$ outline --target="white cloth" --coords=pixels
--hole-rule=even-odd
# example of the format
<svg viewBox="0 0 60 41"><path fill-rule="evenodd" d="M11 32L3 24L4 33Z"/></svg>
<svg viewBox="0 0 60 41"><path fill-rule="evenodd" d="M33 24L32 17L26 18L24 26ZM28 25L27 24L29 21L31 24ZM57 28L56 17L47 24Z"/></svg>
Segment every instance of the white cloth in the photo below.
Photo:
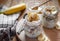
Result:
<svg viewBox="0 0 60 41"><path fill-rule="evenodd" d="M16 14L11 15L7 15L9 16L2 14L0 14L0 29L1 27L5 28L5 27L13 25L15 21L19 16L19 13ZM2 11L8 8L9 7L3 6L2 10L0 11Z"/></svg>

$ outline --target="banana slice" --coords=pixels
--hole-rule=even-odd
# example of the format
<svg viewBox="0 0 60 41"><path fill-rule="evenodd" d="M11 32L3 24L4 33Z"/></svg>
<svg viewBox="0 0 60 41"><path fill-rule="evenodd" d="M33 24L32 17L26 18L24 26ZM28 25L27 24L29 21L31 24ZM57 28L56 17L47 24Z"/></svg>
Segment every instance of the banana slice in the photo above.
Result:
<svg viewBox="0 0 60 41"><path fill-rule="evenodd" d="M60 21L58 21L56 25L56 29L60 29Z"/></svg>
<svg viewBox="0 0 60 41"><path fill-rule="evenodd" d="M38 41L50 41L50 40L46 35L42 34L41 33L39 37L38 35Z"/></svg>

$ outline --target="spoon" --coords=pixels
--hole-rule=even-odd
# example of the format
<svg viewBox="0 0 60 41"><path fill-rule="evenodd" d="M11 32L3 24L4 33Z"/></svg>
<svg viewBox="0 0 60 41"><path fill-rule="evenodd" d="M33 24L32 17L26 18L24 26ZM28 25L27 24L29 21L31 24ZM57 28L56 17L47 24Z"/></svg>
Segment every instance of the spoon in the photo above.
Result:
<svg viewBox="0 0 60 41"><path fill-rule="evenodd" d="M34 10L39 9L37 8L47 3L48 2L52 1L50 0L47 1L43 3L38 6L33 7L32 10Z"/></svg>

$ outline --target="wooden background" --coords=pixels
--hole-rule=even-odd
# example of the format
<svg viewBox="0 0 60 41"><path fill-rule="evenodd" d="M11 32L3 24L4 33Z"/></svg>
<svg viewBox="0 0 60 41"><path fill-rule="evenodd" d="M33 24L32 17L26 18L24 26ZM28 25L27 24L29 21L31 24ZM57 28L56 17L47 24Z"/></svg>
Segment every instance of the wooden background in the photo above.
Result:
<svg viewBox="0 0 60 41"><path fill-rule="evenodd" d="M44 30L46 34L50 39L52 41L60 41L60 30L52 29L44 29ZM27 8L29 8L33 6L38 5L48 0L19 0L21 4L23 2L27 4ZM55 5L51 0L50 2L49 2L45 4L46 6L49 5L51 6L52 4L52 6ZM37 41L35 38L35 40L27 38L28 41ZM27 9L25 12L27 12L29 10ZM60 15L59 13L58 17L58 19ZM35 4L36 3L38 4ZM22 14L22 16L23 16L23 15ZM22 18L22 17L21 16L21 18ZM59 20L60 20L60 19L59 18Z"/></svg>

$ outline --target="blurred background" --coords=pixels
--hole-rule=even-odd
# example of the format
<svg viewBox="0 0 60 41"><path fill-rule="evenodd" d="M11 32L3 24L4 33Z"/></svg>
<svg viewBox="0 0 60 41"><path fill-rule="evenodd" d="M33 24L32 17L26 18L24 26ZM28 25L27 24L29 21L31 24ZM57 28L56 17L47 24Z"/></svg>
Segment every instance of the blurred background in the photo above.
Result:
<svg viewBox="0 0 60 41"><path fill-rule="evenodd" d="M4 6L4 5L8 7L14 6L14 5L22 3L26 3L28 9L29 8L30 8L34 6L37 6L47 1L48 0L0 0L0 7ZM48 37L51 38L51 41L60 41L60 31L53 29L54 30L49 30L45 29L45 31ZM51 6L49 5L53 6L53 5L57 7L60 12L60 10L60 0L51 0L51 1L43 5L46 6ZM17 41L16 36L15 36L12 41ZM58 17L60 21L60 13L59 13ZM26 12L28 11L27 9Z"/></svg>

